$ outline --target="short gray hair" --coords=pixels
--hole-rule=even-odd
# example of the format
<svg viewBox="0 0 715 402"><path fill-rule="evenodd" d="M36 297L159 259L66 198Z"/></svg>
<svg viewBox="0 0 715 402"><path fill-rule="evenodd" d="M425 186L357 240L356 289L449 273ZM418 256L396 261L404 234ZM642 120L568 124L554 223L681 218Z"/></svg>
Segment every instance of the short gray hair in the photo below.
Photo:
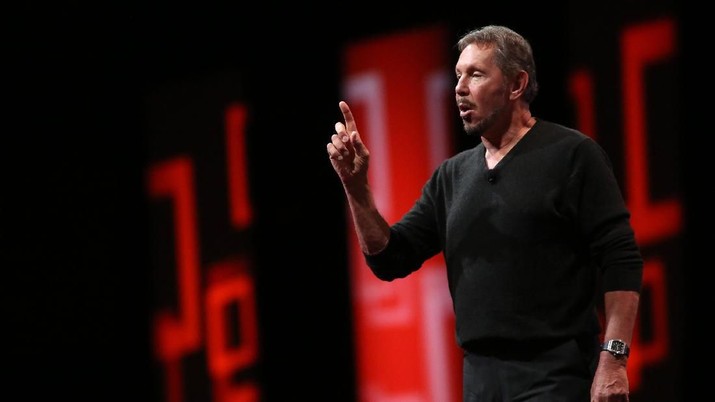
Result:
<svg viewBox="0 0 715 402"><path fill-rule="evenodd" d="M524 93L524 99L527 103L531 103L538 93L538 85L536 75L536 68L530 43L521 35L513 30L504 26L494 25L488 25L473 30L462 36L457 43L457 47L460 52L464 50L468 45L473 44L493 46L495 50L496 62L501 71L508 77L513 78L521 70L526 71L529 77L528 83Z"/></svg>

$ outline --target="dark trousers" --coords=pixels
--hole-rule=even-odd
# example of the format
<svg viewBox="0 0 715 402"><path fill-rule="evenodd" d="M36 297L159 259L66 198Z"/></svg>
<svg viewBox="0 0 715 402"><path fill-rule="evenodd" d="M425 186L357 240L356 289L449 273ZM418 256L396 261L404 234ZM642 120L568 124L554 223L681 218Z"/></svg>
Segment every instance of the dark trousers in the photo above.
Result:
<svg viewBox="0 0 715 402"><path fill-rule="evenodd" d="M597 339L590 339L585 342L574 339L523 343L493 342L483 342L479 345L472 345L465 353L463 361L463 402L590 402L590 389L598 358Z"/></svg>

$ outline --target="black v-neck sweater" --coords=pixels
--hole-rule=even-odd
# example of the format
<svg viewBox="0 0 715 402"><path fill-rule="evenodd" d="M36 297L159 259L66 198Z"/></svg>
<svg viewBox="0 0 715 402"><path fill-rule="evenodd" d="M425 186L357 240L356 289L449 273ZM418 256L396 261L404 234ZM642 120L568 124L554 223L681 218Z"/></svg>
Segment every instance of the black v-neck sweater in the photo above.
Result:
<svg viewBox="0 0 715 402"><path fill-rule="evenodd" d="M513 341L562 338L596 333L600 330L596 307L600 291L641 290L643 261L629 222L630 217L607 155L595 141L578 131L543 120L538 120L530 130L492 170L487 168L483 143L460 153L441 163L423 187L421 195L412 208L392 227L388 248L376 255L365 255L367 263L377 277L389 281L407 276L440 251L444 253L449 286L456 318L456 338L461 346L473 341L500 339Z"/></svg>

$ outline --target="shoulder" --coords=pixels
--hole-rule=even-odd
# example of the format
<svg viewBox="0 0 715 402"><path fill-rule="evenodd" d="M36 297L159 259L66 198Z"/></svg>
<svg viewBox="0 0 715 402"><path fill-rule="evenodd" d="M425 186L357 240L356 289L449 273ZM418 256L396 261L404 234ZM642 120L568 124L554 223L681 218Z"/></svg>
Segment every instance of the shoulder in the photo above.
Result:
<svg viewBox="0 0 715 402"><path fill-rule="evenodd" d="M545 138L542 140L553 146L553 151L564 157L575 170L588 170L604 168L607 170L611 170L613 166L608 154L595 139L574 128L548 121L540 120L535 127L539 126L540 136Z"/></svg>
<svg viewBox="0 0 715 402"><path fill-rule="evenodd" d="M552 140L559 140L577 143L584 141L592 141L591 138L582 132L568 126L550 121L541 119L537 119L536 123L532 129L540 135Z"/></svg>
<svg viewBox="0 0 715 402"><path fill-rule="evenodd" d="M596 141L579 130L560 124L545 120L537 119L536 123L533 127L532 140L529 142L532 148L537 148L545 150L547 152L555 152L563 156L585 152L591 153L592 152L601 153L603 152L600 146Z"/></svg>

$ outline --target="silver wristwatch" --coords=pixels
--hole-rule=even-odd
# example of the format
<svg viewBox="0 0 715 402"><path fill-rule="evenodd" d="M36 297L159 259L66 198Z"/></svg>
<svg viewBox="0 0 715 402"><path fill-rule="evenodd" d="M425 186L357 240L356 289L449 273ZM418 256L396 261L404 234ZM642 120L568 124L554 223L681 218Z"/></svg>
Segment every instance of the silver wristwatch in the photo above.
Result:
<svg viewBox="0 0 715 402"><path fill-rule="evenodd" d="M623 341L619 339L611 339L604 342L601 346L601 350L610 352L614 356L618 358L623 357L628 357L630 350L629 346Z"/></svg>

